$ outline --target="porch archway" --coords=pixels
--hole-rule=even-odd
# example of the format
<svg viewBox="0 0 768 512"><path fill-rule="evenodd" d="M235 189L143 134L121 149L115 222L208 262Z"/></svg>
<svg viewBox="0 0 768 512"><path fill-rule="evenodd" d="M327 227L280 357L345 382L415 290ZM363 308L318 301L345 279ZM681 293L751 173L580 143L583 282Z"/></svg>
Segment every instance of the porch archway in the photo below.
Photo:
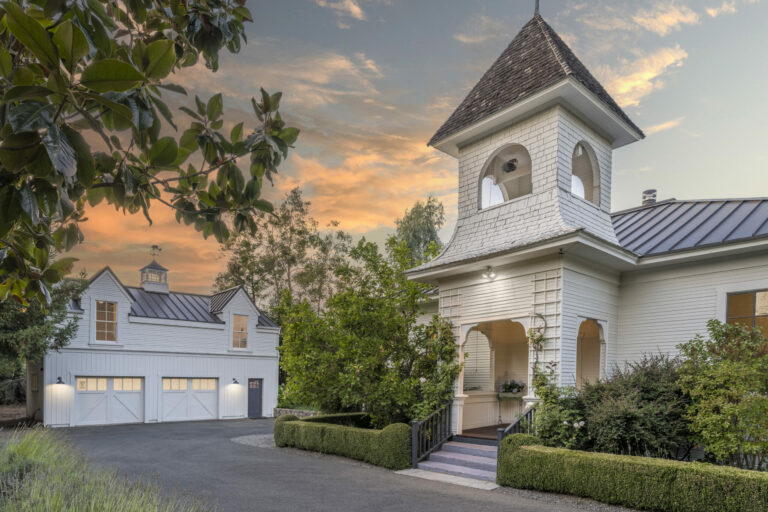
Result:
<svg viewBox="0 0 768 512"><path fill-rule="evenodd" d="M582 388L586 382L595 383L599 381L602 375L601 369L602 363L602 326L596 321L592 319L588 319L583 321L579 327L577 338L577 349L576 383L577 390Z"/></svg>

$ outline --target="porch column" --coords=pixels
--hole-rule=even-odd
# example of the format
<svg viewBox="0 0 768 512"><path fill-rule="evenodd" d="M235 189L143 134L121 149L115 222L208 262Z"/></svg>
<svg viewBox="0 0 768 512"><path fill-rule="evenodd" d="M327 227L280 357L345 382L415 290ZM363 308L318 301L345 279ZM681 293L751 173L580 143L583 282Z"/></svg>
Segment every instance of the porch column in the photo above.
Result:
<svg viewBox="0 0 768 512"><path fill-rule="evenodd" d="M454 383L454 397L451 409L452 434L459 435L463 432L463 412L464 402L467 396L463 392L464 372L463 368ZM458 341L459 349L459 354L458 359L460 363L464 362L464 347L469 331L478 325L476 322L475 324L462 325L459 330L459 337Z"/></svg>
<svg viewBox="0 0 768 512"><path fill-rule="evenodd" d="M600 347L600 359L599 378L601 381L607 378L607 346L606 337L605 333L607 332L607 322L600 320L595 320L598 325L599 329Z"/></svg>

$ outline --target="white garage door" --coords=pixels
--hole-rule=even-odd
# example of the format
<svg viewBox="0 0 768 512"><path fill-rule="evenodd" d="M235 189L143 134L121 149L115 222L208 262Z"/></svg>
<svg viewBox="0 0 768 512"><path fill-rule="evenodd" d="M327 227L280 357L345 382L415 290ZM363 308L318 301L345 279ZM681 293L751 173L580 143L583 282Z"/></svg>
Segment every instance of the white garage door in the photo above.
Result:
<svg viewBox="0 0 768 512"><path fill-rule="evenodd" d="M97 425L121 423L139 423L144 421L144 384L142 378L130 377L76 377L75 415L75 425Z"/></svg>
<svg viewBox="0 0 768 512"><path fill-rule="evenodd" d="M217 379L211 378L162 378L162 421L183 421L217 419L218 403Z"/></svg>

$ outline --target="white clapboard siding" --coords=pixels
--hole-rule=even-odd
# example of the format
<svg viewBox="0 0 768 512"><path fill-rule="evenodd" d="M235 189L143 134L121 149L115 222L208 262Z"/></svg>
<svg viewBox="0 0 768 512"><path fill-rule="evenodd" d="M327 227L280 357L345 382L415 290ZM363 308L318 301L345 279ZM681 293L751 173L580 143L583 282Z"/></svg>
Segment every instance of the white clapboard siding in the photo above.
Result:
<svg viewBox="0 0 768 512"><path fill-rule="evenodd" d="M213 355L144 353L124 351L104 351L69 349L58 353L49 353L45 358L44 401L44 424L54 426L68 426L73 424L75 379L79 376L124 377L139 377L144 379L144 421L148 423L161 421L160 408L163 377L218 378L218 419L246 417L247 413L247 378L263 378L263 411L268 417L276 406L278 371L277 359L240 355ZM64 384L55 384L60 376ZM233 384L233 379L237 379L239 384Z"/></svg>
<svg viewBox="0 0 768 512"><path fill-rule="evenodd" d="M762 255L736 256L667 269L640 271L623 274L622 279L622 291L619 304L619 322L616 359L620 362L638 360L645 353L662 353L677 354L677 345L687 341L697 334L706 334L706 322L711 319L725 320L725 302L727 293L768 288L768 256Z"/></svg>

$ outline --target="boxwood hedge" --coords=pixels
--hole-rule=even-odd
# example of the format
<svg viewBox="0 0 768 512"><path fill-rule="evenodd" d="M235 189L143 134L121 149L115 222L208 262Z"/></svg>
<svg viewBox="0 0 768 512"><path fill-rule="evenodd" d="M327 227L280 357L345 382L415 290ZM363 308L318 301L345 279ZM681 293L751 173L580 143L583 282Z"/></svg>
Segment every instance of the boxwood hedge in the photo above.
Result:
<svg viewBox="0 0 768 512"><path fill-rule="evenodd" d="M501 444L498 457L498 484L505 486L574 495L643 510L674 512L764 512L768 509L768 473L705 464L674 461L670 460L587 452L541 446L538 439L529 435L518 434L506 438Z"/></svg>
<svg viewBox="0 0 768 512"><path fill-rule="evenodd" d="M348 457L391 469L405 469L411 466L411 427L401 423L392 424L379 431L365 427L370 425L370 418L364 413L324 415L301 419L291 415L280 416L276 421L274 428L274 438L277 445L283 447L291 447Z"/></svg>

